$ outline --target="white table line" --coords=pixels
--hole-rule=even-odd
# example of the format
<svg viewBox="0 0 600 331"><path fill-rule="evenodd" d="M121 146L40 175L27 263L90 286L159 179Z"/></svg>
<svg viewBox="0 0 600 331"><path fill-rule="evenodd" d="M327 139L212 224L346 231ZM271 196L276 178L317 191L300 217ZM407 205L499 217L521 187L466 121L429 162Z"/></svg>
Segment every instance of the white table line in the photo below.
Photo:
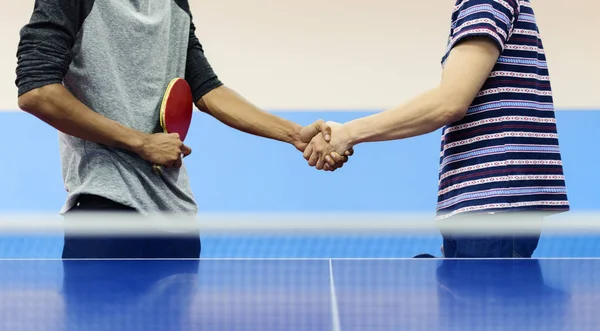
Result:
<svg viewBox="0 0 600 331"><path fill-rule="evenodd" d="M335 288L334 280L332 263L332 259L329 259L329 265L330 287L331 299L332 321L332 331L341 331L340 319L336 293Z"/></svg>

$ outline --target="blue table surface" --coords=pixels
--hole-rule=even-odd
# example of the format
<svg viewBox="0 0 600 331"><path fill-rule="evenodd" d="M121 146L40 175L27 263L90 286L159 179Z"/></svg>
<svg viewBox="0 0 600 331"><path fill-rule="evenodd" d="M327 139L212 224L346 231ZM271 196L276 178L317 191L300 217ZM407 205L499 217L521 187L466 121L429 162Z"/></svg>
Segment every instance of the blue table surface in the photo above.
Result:
<svg viewBox="0 0 600 331"><path fill-rule="evenodd" d="M478 330L597 330L600 323L600 259L499 260L377 259L234 260L204 259L198 260L123 260L119 261L93 260L0 260L0 330L22 331L103 330L111 331L180 330L345 330Z"/></svg>

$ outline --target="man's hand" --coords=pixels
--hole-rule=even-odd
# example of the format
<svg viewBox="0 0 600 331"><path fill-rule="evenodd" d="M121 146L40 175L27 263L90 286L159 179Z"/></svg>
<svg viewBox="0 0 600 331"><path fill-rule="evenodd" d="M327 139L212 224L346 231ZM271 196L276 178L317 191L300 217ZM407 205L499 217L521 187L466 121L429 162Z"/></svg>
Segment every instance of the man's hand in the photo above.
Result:
<svg viewBox="0 0 600 331"><path fill-rule="evenodd" d="M142 144L134 151L139 155L146 160L158 165L179 168L182 164L182 158L191 154L192 150L181 141L179 135L175 133L174 134L156 133L145 137Z"/></svg>
<svg viewBox="0 0 600 331"><path fill-rule="evenodd" d="M341 124L334 122L327 122L326 124L329 140L324 139L326 135L317 135L313 137L308 145L305 149L303 155L310 166L315 166L319 170L325 170L332 171L343 166L343 165L353 153L353 149L349 142L348 136L344 130Z"/></svg>
<svg viewBox="0 0 600 331"><path fill-rule="evenodd" d="M298 137L294 140L293 144L300 152L304 152L306 148L310 142L315 136L320 135L324 140L328 142L331 136L331 128L322 120L318 120L311 124L301 128L300 132L298 133Z"/></svg>

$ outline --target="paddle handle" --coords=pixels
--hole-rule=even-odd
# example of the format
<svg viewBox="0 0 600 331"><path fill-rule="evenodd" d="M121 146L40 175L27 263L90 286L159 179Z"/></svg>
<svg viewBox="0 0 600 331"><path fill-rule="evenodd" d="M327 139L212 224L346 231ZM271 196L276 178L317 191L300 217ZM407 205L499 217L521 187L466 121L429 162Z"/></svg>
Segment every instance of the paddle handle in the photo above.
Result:
<svg viewBox="0 0 600 331"><path fill-rule="evenodd" d="M154 164L152 168L153 172L158 175L162 175L163 173L163 166L155 164Z"/></svg>

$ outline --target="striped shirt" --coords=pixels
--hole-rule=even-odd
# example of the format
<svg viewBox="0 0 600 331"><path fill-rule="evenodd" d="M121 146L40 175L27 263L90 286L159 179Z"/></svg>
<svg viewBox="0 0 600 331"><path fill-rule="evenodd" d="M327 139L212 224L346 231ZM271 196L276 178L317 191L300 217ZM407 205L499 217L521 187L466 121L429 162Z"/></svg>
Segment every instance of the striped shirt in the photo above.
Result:
<svg viewBox="0 0 600 331"><path fill-rule="evenodd" d="M569 209L558 139L551 87L545 54L530 0L458 0L454 9L450 36L447 51L442 61L443 65L453 47L466 38L474 36L491 38L499 47L501 54L493 70L463 119L443 128L441 148L437 212L440 219L466 212L537 211L561 212Z"/></svg>

